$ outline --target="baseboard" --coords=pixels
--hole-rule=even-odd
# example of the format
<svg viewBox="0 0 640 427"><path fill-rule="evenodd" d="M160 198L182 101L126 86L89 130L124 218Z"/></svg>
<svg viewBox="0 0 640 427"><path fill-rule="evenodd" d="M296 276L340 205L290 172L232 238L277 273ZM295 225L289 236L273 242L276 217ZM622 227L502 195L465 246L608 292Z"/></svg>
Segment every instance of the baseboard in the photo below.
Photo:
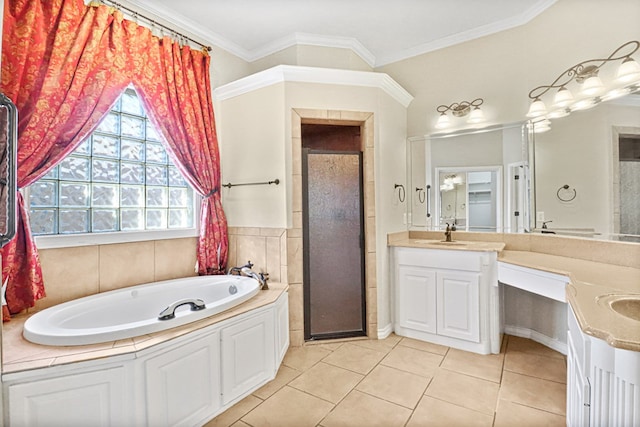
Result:
<svg viewBox="0 0 640 427"><path fill-rule="evenodd" d="M390 322L388 325L381 329L379 328L377 332L378 334L378 339L384 339L390 336L393 331L393 326Z"/></svg>
<svg viewBox="0 0 640 427"><path fill-rule="evenodd" d="M530 339L548 347L565 355L567 355L567 344L556 339L547 336L537 331L517 326L505 325L504 333L511 335Z"/></svg>

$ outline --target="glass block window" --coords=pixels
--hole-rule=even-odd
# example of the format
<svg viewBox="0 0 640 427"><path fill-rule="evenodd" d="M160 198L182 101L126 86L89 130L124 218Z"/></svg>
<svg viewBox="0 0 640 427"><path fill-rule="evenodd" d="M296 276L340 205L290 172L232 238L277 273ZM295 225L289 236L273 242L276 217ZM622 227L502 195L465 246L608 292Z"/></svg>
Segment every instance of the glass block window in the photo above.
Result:
<svg viewBox="0 0 640 427"><path fill-rule="evenodd" d="M45 176L29 187L30 222L33 235L45 235L176 229L194 228L194 193L170 159L163 146L158 133L150 122L135 91L128 87L91 136L81 143L79 147Z"/></svg>

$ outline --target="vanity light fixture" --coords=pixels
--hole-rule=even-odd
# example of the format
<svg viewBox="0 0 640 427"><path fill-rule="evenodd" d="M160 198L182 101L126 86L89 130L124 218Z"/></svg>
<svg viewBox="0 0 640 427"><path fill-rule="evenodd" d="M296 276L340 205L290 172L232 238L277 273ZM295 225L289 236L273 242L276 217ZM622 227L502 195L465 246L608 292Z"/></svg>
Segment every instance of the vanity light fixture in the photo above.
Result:
<svg viewBox="0 0 640 427"><path fill-rule="evenodd" d="M447 114L450 111L453 116L458 118L462 117L469 116L466 122L470 124L479 124L485 122L485 117L483 112L480 108L484 101L482 98L477 98L472 101L463 101L459 103L453 103L449 105L439 105L436 109L440 114L435 125L436 129L446 129L452 126L453 122Z"/></svg>
<svg viewBox="0 0 640 427"><path fill-rule="evenodd" d="M588 109L603 101L624 95L640 88L640 65L631 56L640 49L640 41L630 41L620 46L605 59L591 59L577 64L569 68L562 73L549 85L540 86L530 91L529 97L532 101L529 110L526 115L535 123L534 129L541 127L542 119L563 117L574 111ZM615 75L615 79L605 85L599 75L600 71L605 69L606 64L614 63L621 60ZM545 94L554 89L558 89L553 100L549 111L542 99ZM580 85L577 96L571 93L569 86L574 81ZM548 130L546 122L542 129Z"/></svg>

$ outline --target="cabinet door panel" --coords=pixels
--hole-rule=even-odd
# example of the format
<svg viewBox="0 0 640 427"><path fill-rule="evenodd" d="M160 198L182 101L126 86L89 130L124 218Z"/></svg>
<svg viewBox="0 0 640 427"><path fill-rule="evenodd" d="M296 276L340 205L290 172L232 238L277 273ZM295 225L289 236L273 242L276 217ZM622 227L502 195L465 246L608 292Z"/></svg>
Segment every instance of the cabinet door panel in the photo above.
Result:
<svg viewBox="0 0 640 427"><path fill-rule="evenodd" d="M227 404L247 391L272 377L275 370L275 341L273 324L274 320L273 312L257 315L225 328L222 330L223 404Z"/></svg>
<svg viewBox="0 0 640 427"><path fill-rule="evenodd" d="M474 342L480 342L479 307L479 274L461 272L439 271L437 275L437 334Z"/></svg>
<svg viewBox="0 0 640 427"><path fill-rule="evenodd" d="M400 265L398 273L398 287L397 291L398 301L396 310L400 327L431 333L436 333L436 272L426 268Z"/></svg>
<svg viewBox="0 0 640 427"><path fill-rule="evenodd" d="M153 356L144 362L144 368L146 376L147 416L149 426L164 425L193 425L215 412L220 406L219 351L219 332L215 332L204 339L185 344L179 348Z"/></svg>
<svg viewBox="0 0 640 427"><path fill-rule="evenodd" d="M10 414L10 426L86 426L88 421L97 426L124 425L131 424L130 412L126 406L126 401L132 399L127 390L125 368L115 368L95 372L91 372L12 385L8 387Z"/></svg>

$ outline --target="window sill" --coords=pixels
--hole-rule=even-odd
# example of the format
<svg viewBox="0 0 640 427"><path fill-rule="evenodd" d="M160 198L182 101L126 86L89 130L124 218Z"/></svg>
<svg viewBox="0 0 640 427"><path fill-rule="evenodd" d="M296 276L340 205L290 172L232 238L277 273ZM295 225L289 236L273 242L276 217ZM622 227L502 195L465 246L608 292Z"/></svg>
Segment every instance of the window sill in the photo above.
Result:
<svg viewBox="0 0 640 427"><path fill-rule="evenodd" d="M125 232L99 233L46 236L36 236L35 241L38 249L47 249L103 245L146 241L163 240L194 237L198 237L198 230L194 228L189 229Z"/></svg>

